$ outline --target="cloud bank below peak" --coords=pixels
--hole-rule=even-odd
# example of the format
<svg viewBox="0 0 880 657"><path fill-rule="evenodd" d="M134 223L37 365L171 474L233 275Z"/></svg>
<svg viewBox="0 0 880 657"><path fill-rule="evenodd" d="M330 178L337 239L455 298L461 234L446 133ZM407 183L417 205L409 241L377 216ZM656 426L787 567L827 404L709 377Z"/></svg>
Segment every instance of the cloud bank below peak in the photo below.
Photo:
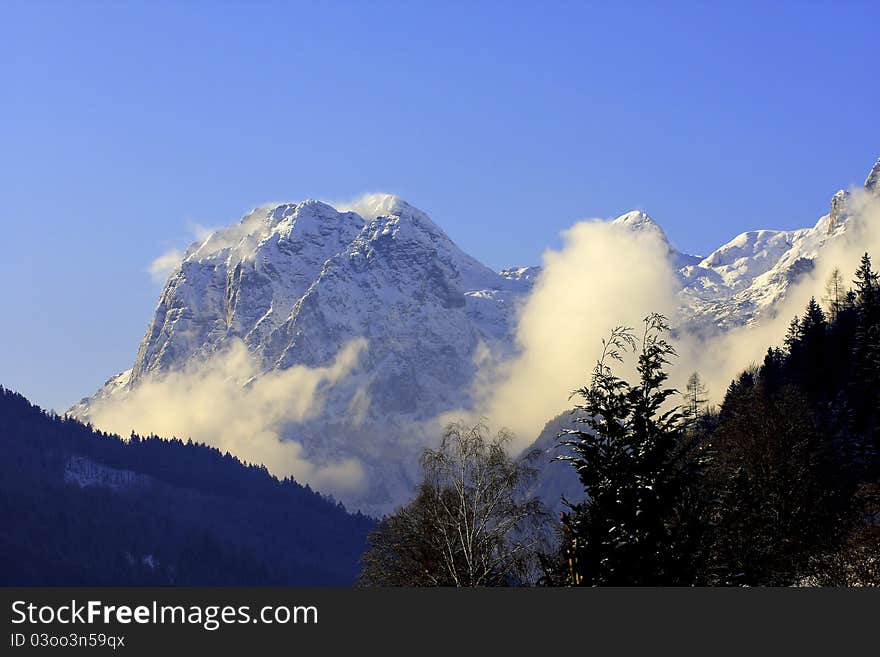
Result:
<svg viewBox="0 0 880 657"><path fill-rule="evenodd" d="M712 402L720 402L730 382L743 370L762 361L768 347L780 346L792 317L802 314L810 298L822 299L830 273L838 267L846 280L850 279L865 251L880 259L880 195L861 188L847 192L847 230L836 232L818 247L810 267L786 288L783 297L746 325L711 331L693 331L681 297L683 284L662 230L633 230L634 224L645 227L639 212L623 216L630 220L579 222L563 233L563 248L544 252L543 264L532 291L522 303L516 325L517 355L500 363L487 358L476 384L476 416L482 415L511 430L518 437L516 447L525 448L539 434L547 421L573 407L572 391L589 383L591 372L601 352L602 342L614 326L625 325L640 330L642 318L655 311L667 315L676 329L672 341L678 353L668 368L671 386L684 391L689 374L698 371L708 386ZM632 378L634 358L627 358L627 364L614 364L620 375Z"/></svg>
<svg viewBox="0 0 880 657"><path fill-rule="evenodd" d="M313 418L321 413L328 389L341 383L354 369L367 346L366 340L356 339L344 345L328 365L313 368L302 365L260 374L258 362L241 341L234 342L225 350L205 360L190 362L185 367L144 378L137 386L118 395L95 400L90 409L90 420L97 428L124 436L133 431L141 435L175 436L204 443L233 454L250 463L263 464L278 477L292 476L298 481L335 494L347 494L363 487L365 475L362 465L354 458L343 458L328 464L319 464L306 457L302 443L282 438L285 427Z"/></svg>

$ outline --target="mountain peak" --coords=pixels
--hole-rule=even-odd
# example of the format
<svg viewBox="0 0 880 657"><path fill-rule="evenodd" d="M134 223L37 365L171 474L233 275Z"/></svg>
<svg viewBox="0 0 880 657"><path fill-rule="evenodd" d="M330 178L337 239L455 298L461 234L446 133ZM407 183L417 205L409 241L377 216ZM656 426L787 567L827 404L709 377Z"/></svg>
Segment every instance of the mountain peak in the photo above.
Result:
<svg viewBox="0 0 880 657"><path fill-rule="evenodd" d="M652 226L650 225L657 226L656 222L645 212L641 210L632 210L614 219L613 223L618 224L625 224L633 227Z"/></svg>
<svg viewBox="0 0 880 657"><path fill-rule="evenodd" d="M349 374L320 389L321 399L310 416L281 421L251 434L274 433L284 440L295 440L318 469L350 460L366 473L364 489L337 488L347 504L381 516L410 495L421 450L433 439L433 418L476 408L478 385L485 372L482 363L499 363L518 351L517 324L522 303L540 275L541 267L512 267L497 274L460 249L426 214L393 194L370 194L345 204L311 201L261 206L234 225L219 230L197 244L165 286L131 370L109 381L100 392L71 411L87 419L94 404L123 399L147 381L162 382L170 371L214 372L214 357L245 347L256 382L264 376L267 386L301 376L296 368L326 368L351 340L366 341L366 347ZM739 235L705 259L675 251L658 224L644 212L636 209L612 220L623 237L667 249L669 262L680 278L681 327L697 332L722 330L749 324L784 298L796 276L810 266L827 238L827 226L796 231L753 231ZM845 193L834 200L834 217L845 226ZM867 178L866 188L880 191L880 163ZM285 388L277 402L298 400L300 390ZM233 391L232 404L242 397Z"/></svg>
<svg viewBox="0 0 880 657"><path fill-rule="evenodd" d="M619 225L623 225L634 230L646 230L663 232L662 228L646 213L640 210L633 210L614 219L612 223Z"/></svg>
<svg viewBox="0 0 880 657"><path fill-rule="evenodd" d="M867 190L877 193L880 193L880 158L874 165L865 181L864 186Z"/></svg>
<svg viewBox="0 0 880 657"><path fill-rule="evenodd" d="M345 216L328 204L317 200L307 199L302 201L269 204L256 207L242 218L239 222L213 231L187 248L186 258L199 260L204 258L225 259L229 257L236 261L252 257L263 241L273 235L284 235L289 237L295 229L296 235L321 233L331 230L359 230L363 222L351 222L352 215ZM347 229L344 223L352 224L353 228ZM349 219L345 223L341 219Z"/></svg>
<svg viewBox="0 0 880 657"><path fill-rule="evenodd" d="M368 221L374 220L380 217L389 217L393 216L404 217L415 217L421 219L427 219L427 215L398 196L390 193L371 193L347 203L335 203L334 207L340 212L355 212Z"/></svg>
<svg viewBox="0 0 880 657"><path fill-rule="evenodd" d="M648 214L640 210L635 210L624 214L614 219L612 223L616 225L620 225L634 231L652 233L656 235L665 243L669 246L669 241L665 232L658 223L653 220Z"/></svg>

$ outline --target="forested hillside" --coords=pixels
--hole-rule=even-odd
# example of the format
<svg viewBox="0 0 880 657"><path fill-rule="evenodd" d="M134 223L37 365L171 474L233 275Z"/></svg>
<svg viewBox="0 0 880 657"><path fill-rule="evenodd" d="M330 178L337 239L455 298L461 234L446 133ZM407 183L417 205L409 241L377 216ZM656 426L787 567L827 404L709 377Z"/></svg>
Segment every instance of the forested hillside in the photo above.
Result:
<svg viewBox="0 0 880 657"><path fill-rule="evenodd" d="M132 435L129 441L96 431L80 422L45 413L18 394L0 387L0 524L0 585L168 585L346 585L352 583L372 520L359 514L351 515L339 504L292 480L278 481L262 467L243 464L234 457L205 446L182 441Z"/></svg>
<svg viewBox="0 0 880 657"><path fill-rule="evenodd" d="M666 366L675 360L675 348L662 337L669 330L662 317L648 318L642 339L623 328L613 333L589 385L578 391L582 430L570 430L563 435L586 497L562 517L565 537L558 571L548 573L549 582L582 585L637 584L662 585L880 585L880 281L866 253L850 287L836 270L823 300L812 299L802 315L793 319L783 345L769 348L761 365L747 368L730 385L718 410L703 404L699 376L693 376L684 400L666 386ZM638 356L638 378L633 384L616 377L611 366L628 352Z"/></svg>
<svg viewBox="0 0 880 657"><path fill-rule="evenodd" d="M825 584L880 583L880 337L880 284L866 253L850 290L836 270L828 284L828 294L821 303L813 298L801 317L793 319L783 347L770 348L760 368L745 371L730 386L717 416L705 415L702 430L714 460L709 470L711 490L718 493L714 519L718 521L708 565L725 573L725 581L749 583L788 583L803 578Z"/></svg>

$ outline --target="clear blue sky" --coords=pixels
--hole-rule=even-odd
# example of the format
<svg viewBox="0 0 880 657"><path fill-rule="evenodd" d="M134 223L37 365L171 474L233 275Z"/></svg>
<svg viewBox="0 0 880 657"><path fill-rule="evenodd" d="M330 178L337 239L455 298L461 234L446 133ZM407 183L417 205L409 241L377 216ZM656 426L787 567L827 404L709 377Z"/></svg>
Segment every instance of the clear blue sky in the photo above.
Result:
<svg viewBox="0 0 880 657"><path fill-rule="evenodd" d="M131 363L160 291L145 271L151 260L167 248L188 243L187 222L222 225L262 202L310 197L345 199L369 191L394 191L431 214L463 248L494 267L538 262L543 248L557 244L557 233L581 217L614 215L639 206L653 215L681 249L705 253L745 229L802 227L818 219L835 189L862 181L880 152L877 7L873 2L712 3L342 2L0 2L0 290L0 382L60 411Z"/></svg>

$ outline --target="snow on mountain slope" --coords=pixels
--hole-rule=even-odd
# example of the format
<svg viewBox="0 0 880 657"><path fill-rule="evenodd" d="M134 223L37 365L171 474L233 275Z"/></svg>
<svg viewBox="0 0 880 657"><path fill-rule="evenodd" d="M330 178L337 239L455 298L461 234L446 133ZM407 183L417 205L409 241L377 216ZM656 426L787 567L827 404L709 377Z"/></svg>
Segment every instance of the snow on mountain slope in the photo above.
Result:
<svg viewBox="0 0 880 657"><path fill-rule="evenodd" d="M812 228L790 231L759 230L743 233L698 262L681 268L678 273L683 286L680 295L682 314L688 330L717 331L762 321L765 314L773 315L793 283L813 268L816 257L835 240L843 238L854 215L851 192L841 191L833 196L829 213L821 218ZM573 426L572 413L564 413L549 422L530 449L540 449L542 456L533 490L557 513L566 510L560 501L564 498L574 501L582 500L583 490L573 469L566 464L552 461L554 457L567 453L567 449L558 445L560 431ZM863 186L869 192L880 195L880 160L877 161Z"/></svg>
<svg viewBox="0 0 880 657"><path fill-rule="evenodd" d="M851 197L850 192L840 191L833 196L829 213L820 218L812 228L789 231L760 230L743 233L718 249L695 265L681 268L679 273L683 286L681 305L684 314L691 318L691 327L696 330L712 331L754 323L765 313L772 314L791 284L797 281L803 274L812 270L816 256L825 245L844 234L850 216L849 205ZM876 178L880 168L878 161L865 183L865 189L876 193Z"/></svg>
<svg viewBox="0 0 880 657"><path fill-rule="evenodd" d="M880 160L879 158L872 168L864 184L865 188L874 193L880 193Z"/></svg>
<svg viewBox="0 0 880 657"><path fill-rule="evenodd" d="M671 244L665 232L658 224L643 211L631 211L615 219L612 223L624 226L634 231L646 231L657 235L667 246L671 263L676 270L700 261L699 257L683 253L675 249Z"/></svg>
<svg viewBox="0 0 880 657"><path fill-rule="evenodd" d="M426 214L392 195L378 194L339 209L315 200L257 208L235 225L219 230L192 246L169 277L131 369L109 380L101 390L69 411L87 420L95 403L122 398L144 382L204 361L240 342L257 362L255 379L300 366L325 367L350 340L364 338L368 345L353 371L344 380L321 391L322 409L318 416L286 428L285 436L300 442L307 457L320 466L353 457L365 468L367 484L362 490L338 493L350 507L379 515L405 500L416 480L418 454L436 435L436 426L425 424L442 414L468 407L481 358L513 353L517 307L541 275L541 267L515 267L495 273L459 249ZM831 211L812 228L793 231L762 230L743 233L704 258L669 249L669 256L682 284L680 300L683 320L692 330L715 331L753 322L783 299L788 286L812 266L813 259L826 242L846 230L848 193L842 191L833 198ZM669 245L661 228L645 212L633 211L614 220L636 231L655 231ZM878 189L880 161L866 180L866 188Z"/></svg>
<svg viewBox="0 0 880 657"><path fill-rule="evenodd" d="M525 282L497 274L460 250L425 214L393 196L379 195L360 203L368 218L314 201L260 208L190 248L166 284L131 371L113 378L93 398L85 400L70 412L89 421L94 402L121 397L145 382L203 361L241 341L257 363L258 377L297 366L320 367L327 365L349 340L364 338L368 346L354 371L343 381L323 391L321 417L289 427L287 435L302 444L306 457L319 466L354 457L369 474L365 491L341 494L350 506L377 514L389 510L412 486L418 454L428 438L419 426L440 414L464 406L481 357L487 350L504 354L511 348L516 302L529 288Z"/></svg>

